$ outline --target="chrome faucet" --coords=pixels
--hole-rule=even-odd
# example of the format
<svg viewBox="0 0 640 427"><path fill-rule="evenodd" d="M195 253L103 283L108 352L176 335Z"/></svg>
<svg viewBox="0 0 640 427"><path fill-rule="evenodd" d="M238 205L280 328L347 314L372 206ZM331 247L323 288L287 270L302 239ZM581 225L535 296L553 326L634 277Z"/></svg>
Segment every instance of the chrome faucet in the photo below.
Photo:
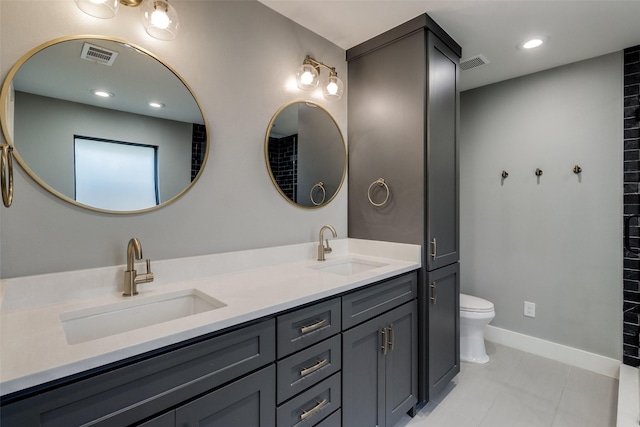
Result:
<svg viewBox="0 0 640 427"><path fill-rule="evenodd" d="M329 225L324 225L320 230L319 234L318 257L318 261L325 261L325 253L332 253L332 248L329 246L328 239L326 241L326 247L323 243L324 236L323 238L324 231L328 229L332 232L333 237L336 238L337 234L333 226Z"/></svg>
<svg viewBox="0 0 640 427"><path fill-rule="evenodd" d="M154 281L154 276L150 269L150 259L146 259L147 273L138 275L134 267L135 260L142 260L142 246L138 238L133 238L128 242L127 251L127 269L124 274L125 275L124 282L124 289L123 296L130 296L137 295L137 285L141 283L148 283Z"/></svg>

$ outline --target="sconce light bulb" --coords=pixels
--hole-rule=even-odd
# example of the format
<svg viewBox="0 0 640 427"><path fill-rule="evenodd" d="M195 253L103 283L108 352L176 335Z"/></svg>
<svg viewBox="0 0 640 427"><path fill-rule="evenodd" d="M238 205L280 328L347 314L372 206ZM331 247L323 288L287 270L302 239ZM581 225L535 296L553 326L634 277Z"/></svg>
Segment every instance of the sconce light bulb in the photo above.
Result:
<svg viewBox="0 0 640 427"><path fill-rule="evenodd" d="M148 34L157 39L166 41L175 39L179 26L179 19L175 8L166 0L147 0L141 3L143 14L143 24Z"/></svg>
<svg viewBox="0 0 640 427"><path fill-rule="evenodd" d="M87 14L94 17L104 19L108 19L114 17L117 12L119 4L119 0L76 0L77 7Z"/></svg>
<svg viewBox="0 0 640 427"><path fill-rule="evenodd" d="M152 25L153 25L158 28L165 29L169 26L170 20L168 16L164 11L155 9L152 13L151 15L151 19Z"/></svg>
<svg viewBox="0 0 640 427"><path fill-rule="evenodd" d="M327 92L332 95L334 95L336 94L338 90L338 86L335 82L331 81L327 86Z"/></svg>
<svg viewBox="0 0 640 427"><path fill-rule="evenodd" d="M337 76L333 71L329 77L327 85L323 89L323 93L325 98L331 100L338 100L342 97L344 90L344 84Z"/></svg>
<svg viewBox="0 0 640 427"><path fill-rule="evenodd" d="M306 85L310 85L313 81L313 76L310 72L306 71L301 75L301 77L300 79L302 83Z"/></svg>
<svg viewBox="0 0 640 427"><path fill-rule="evenodd" d="M318 84L318 73L316 69L313 65L307 63L302 65L298 70L296 77L297 85L299 89L306 90L312 90L316 88Z"/></svg>

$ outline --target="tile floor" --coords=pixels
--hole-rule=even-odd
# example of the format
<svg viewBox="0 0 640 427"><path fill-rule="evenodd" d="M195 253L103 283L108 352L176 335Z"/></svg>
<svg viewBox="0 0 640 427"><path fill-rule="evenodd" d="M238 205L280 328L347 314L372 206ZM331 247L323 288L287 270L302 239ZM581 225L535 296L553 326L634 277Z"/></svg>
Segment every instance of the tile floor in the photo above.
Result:
<svg viewBox="0 0 640 427"><path fill-rule="evenodd" d="M440 395L427 405L412 419L406 416L394 427L579 427L615 427L618 381L614 379L487 341L487 351L492 360L484 365L462 363L460 373Z"/></svg>

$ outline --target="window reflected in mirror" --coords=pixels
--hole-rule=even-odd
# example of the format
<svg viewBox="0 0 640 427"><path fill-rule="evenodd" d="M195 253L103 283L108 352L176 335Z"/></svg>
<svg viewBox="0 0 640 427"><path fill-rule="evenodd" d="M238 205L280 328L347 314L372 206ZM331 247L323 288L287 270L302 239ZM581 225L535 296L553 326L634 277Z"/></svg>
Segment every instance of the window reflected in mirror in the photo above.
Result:
<svg viewBox="0 0 640 427"><path fill-rule="evenodd" d="M209 146L205 116L188 85L171 67L144 49L123 41L97 36L76 36L50 41L25 54L10 71L0 93L2 129L8 142L13 146L16 160L34 180L61 199L88 209L110 213L136 213L158 208L177 199L196 182L205 165ZM136 197L136 202L113 182L107 185L105 180L84 182L84 175L77 176L76 136L83 136L92 141L111 141L155 147L153 187L155 194L147 193ZM130 170L126 156L119 159L118 179L124 188L150 187L149 180Z"/></svg>

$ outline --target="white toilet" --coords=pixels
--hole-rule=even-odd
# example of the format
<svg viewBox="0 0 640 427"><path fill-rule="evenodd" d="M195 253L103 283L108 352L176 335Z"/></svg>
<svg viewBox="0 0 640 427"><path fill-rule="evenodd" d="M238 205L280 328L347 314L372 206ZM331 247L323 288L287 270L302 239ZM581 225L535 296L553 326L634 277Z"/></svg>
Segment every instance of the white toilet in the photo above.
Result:
<svg viewBox="0 0 640 427"><path fill-rule="evenodd" d="M485 350L484 337L484 327L495 317L494 304L484 299L460 293L460 357L461 361L473 363L486 363L490 360Z"/></svg>

